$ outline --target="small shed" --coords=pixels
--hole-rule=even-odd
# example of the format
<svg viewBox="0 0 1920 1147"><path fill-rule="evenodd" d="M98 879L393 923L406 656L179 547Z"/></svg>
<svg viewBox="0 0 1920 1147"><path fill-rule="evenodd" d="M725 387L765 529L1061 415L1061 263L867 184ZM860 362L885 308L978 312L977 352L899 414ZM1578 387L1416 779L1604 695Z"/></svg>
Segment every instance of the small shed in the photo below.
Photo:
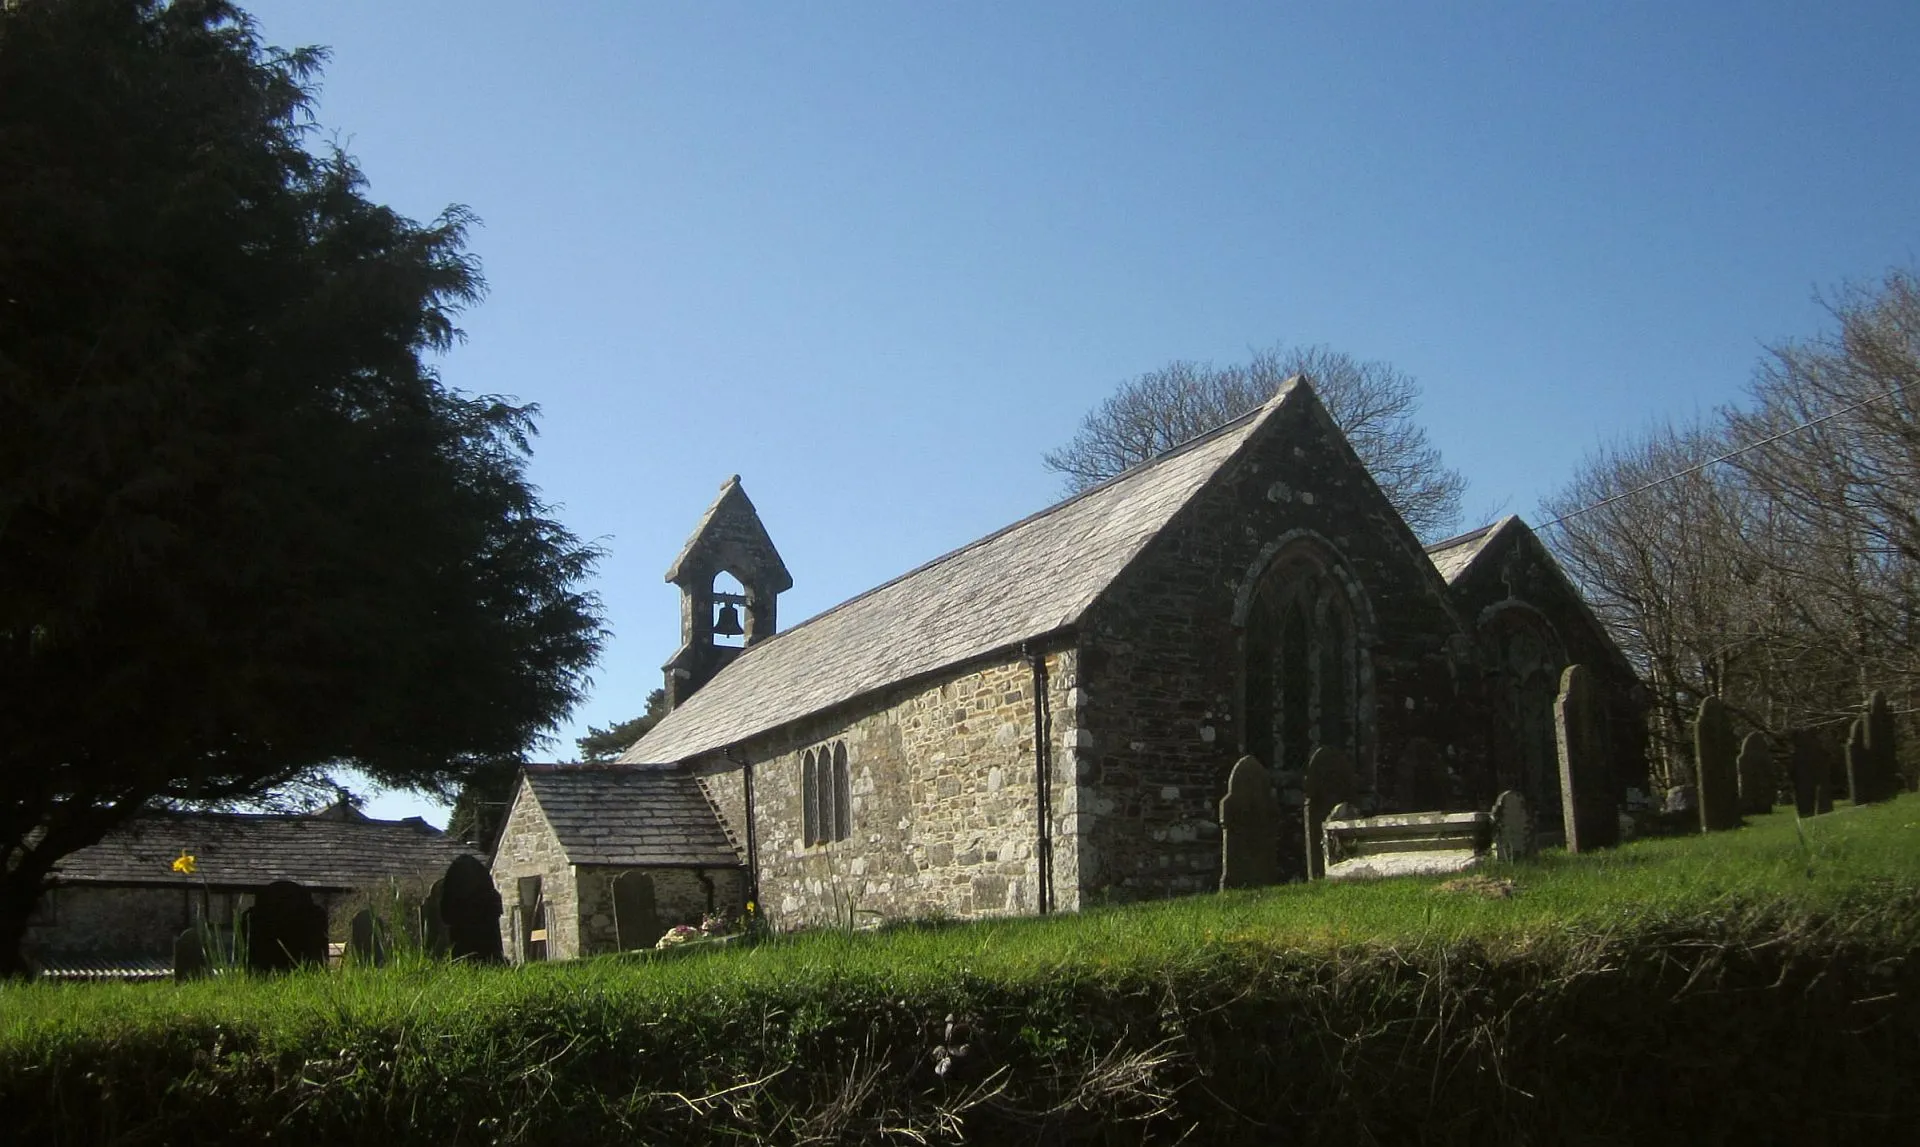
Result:
<svg viewBox="0 0 1920 1147"><path fill-rule="evenodd" d="M36 906L23 942L25 956L49 975L64 970L170 968L174 942L181 932L203 922L217 932L227 931L259 890L278 880L297 881L328 909L353 894L397 882L424 890L456 856L473 851L417 817L394 821L370 819L343 803L306 815L209 813L157 810L141 813L94 844L61 859L52 875L53 885ZM195 858L190 873L177 870L174 862L184 854Z"/></svg>
<svg viewBox="0 0 1920 1147"><path fill-rule="evenodd" d="M506 909L502 921L505 950L517 961L572 958L653 946L667 930L679 924L697 925L709 914L736 917L744 911L748 886L746 867L694 775L672 765L526 765L516 783L494 854L492 874Z"/></svg>

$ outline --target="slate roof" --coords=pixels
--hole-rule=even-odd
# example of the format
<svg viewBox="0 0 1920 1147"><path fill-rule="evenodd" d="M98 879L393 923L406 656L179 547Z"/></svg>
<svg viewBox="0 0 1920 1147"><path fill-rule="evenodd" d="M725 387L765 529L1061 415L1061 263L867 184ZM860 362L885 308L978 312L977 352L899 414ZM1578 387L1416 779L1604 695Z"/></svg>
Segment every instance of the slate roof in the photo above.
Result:
<svg viewBox="0 0 1920 1147"><path fill-rule="evenodd" d="M1510 515L1495 522L1427 546L1424 551L1444 580L1451 585L1470 568L1506 525L1518 519Z"/></svg>
<svg viewBox="0 0 1920 1147"><path fill-rule="evenodd" d="M260 887L277 880L294 880L310 888L338 890L371 887L390 879L437 878L456 856L474 851L417 818L389 821L319 815L241 814L156 811L141 814L97 843L59 860L53 876L59 884L92 883ZM170 866L183 851L195 856L197 867L192 876L175 873Z"/></svg>
<svg viewBox="0 0 1920 1147"><path fill-rule="evenodd" d="M727 867L742 863L694 776L674 767L615 765L529 765L523 769L521 787L531 790L570 863L577 865L677 867Z"/></svg>
<svg viewBox="0 0 1920 1147"><path fill-rule="evenodd" d="M734 743L868 693L1074 625L1135 557L1301 386L1290 381L1264 406L1056 505L956 550L747 649L622 756L624 763L681 761Z"/></svg>

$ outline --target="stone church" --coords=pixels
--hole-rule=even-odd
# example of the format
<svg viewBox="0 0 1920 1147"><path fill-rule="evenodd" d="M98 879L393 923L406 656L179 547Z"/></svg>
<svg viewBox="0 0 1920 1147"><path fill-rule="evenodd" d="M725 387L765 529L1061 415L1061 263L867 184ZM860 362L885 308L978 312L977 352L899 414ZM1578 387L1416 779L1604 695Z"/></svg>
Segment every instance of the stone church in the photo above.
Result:
<svg viewBox="0 0 1920 1147"><path fill-rule="evenodd" d="M793 581L736 477L725 485L666 575L682 592L683 645L665 665L671 712L621 758L633 769L667 769L695 780L744 869L744 885L776 928L879 917L1018 915L1215 889L1221 866L1218 807L1232 763L1247 753L1267 764L1283 811L1280 841L1300 841L1300 779L1316 746L1342 746L1357 764L1365 812L1484 808L1504 788L1527 794L1549 838L1559 827L1551 707L1561 668L1578 660L1602 680L1615 795L1643 782L1643 697L1630 667L1535 536L1513 517L1423 550L1303 380L1292 380L1262 407L1091 489L948 554L783 632L776 628L776 599ZM1281 864L1297 875L1303 862L1287 847Z"/></svg>

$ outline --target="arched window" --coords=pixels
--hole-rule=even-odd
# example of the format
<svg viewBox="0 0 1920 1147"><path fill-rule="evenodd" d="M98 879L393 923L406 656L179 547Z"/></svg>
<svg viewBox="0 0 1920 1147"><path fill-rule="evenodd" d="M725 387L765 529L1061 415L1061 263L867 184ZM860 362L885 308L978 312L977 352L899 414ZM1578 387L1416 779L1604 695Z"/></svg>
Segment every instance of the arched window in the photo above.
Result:
<svg viewBox="0 0 1920 1147"><path fill-rule="evenodd" d="M835 742L831 745L807 750L802 757L802 792L803 844L809 846L847 839L851 832L852 813L849 765L845 742Z"/></svg>
<svg viewBox="0 0 1920 1147"><path fill-rule="evenodd" d="M844 840L850 835L851 821L851 800L849 770L846 747L843 742L836 742L833 748L834 839Z"/></svg>
<svg viewBox="0 0 1920 1147"><path fill-rule="evenodd" d="M1529 607L1517 604L1497 609L1482 625L1483 640L1490 646L1495 702L1503 719L1494 734L1495 777L1500 785L1517 788L1525 795L1540 827L1550 832L1559 814L1560 801L1557 744L1552 710L1567 657L1558 638L1545 618Z"/></svg>
<svg viewBox="0 0 1920 1147"><path fill-rule="evenodd" d="M821 833L820 801L821 789L819 782L817 757L812 750L807 750L803 757L802 783L803 793L803 842L807 847L818 843L823 839Z"/></svg>
<svg viewBox="0 0 1920 1147"><path fill-rule="evenodd" d="M1246 613L1243 728L1246 752L1282 770L1302 771L1314 748L1337 746L1360 758L1367 725L1354 597L1336 571L1336 560L1319 545L1301 541L1282 551L1261 576Z"/></svg>

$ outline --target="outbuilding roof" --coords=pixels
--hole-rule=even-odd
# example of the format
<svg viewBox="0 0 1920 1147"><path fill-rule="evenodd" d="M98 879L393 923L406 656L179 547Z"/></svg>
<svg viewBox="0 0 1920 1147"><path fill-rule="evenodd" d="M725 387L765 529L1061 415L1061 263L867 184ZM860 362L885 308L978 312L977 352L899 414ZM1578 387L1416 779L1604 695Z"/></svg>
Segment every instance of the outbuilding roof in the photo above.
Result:
<svg viewBox="0 0 1920 1147"><path fill-rule="evenodd" d="M645 867L730 867L742 863L712 807L693 776L676 767L594 764L586 765L526 765L516 801L531 791L570 864Z"/></svg>
<svg viewBox="0 0 1920 1147"><path fill-rule="evenodd" d="M278 880L293 880L311 889L343 890L372 887L390 879L437 878L457 855L474 851L416 817L392 822L330 812L310 815L209 813L158 811L142 813L95 844L60 859L52 875L58 884L100 883L240 887L261 887ZM184 853L195 857L193 873L176 872L172 864Z"/></svg>
<svg viewBox="0 0 1920 1147"><path fill-rule="evenodd" d="M1264 406L1096 486L942 557L746 649L622 756L627 763L680 761L727 746L862 695L1058 631L1077 622L1137 555L1274 414L1307 386L1293 379Z"/></svg>

